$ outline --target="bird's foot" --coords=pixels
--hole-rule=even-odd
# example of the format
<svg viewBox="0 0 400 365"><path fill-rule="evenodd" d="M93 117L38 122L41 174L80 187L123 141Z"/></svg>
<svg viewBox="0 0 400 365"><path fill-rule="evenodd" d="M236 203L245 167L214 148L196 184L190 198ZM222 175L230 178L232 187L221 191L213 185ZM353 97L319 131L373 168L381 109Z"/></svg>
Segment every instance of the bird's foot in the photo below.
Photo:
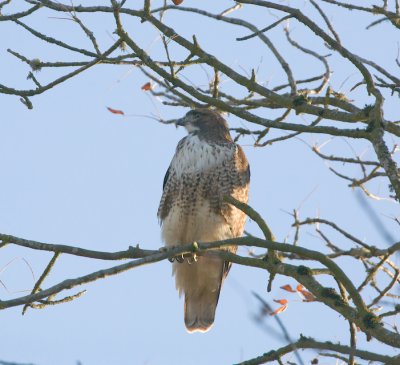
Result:
<svg viewBox="0 0 400 365"><path fill-rule="evenodd" d="M183 263L186 261L190 265L196 262L197 262L198 259L196 254L183 254L179 255L174 257L175 258L169 259L171 263L172 262L176 261L178 263Z"/></svg>
<svg viewBox="0 0 400 365"><path fill-rule="evenodd" d="M199 247L197 242L194 241L192 245L193 254L188 254L186 255L187 261L188 264L190 265L198 261L198 257L196 252L199 251Z"/></svg>
<svg viewBox="0 0 400 365"><path fill-rule="evenodd" d="M178 263L184 263L185 261L185 259L188 264L192 264L198 261L196 254L182 254L180 255L179 255L169 259L170 262L174 262L175 261Z"/></svg>
<svg viewBox="0 0 400 365"><path fill-rule="evenodd" d="M198 261L198 257L196 253L199 249L198 243L197 242L193 242L193 246L192 249L194 253L189 255L187 259L188 264L192 264Z"/></svg>
<svg viewBox="0 0 400 365"><path fill-rule="evenodd" d="M183 254L176 256L175 259L177 263L183 263L185 260L185 258Z"/></svg>
<svg viewBox="0 0 400 365"><path fill-rule="evenodd" d="M168 262L169 261L172 263L176 261L178 263L183 263L185 260L184 254L179 254L181 255L176 255L178 256L168 258ZM179 246L177 245L175 246L163 247L159 248L159 251L163 253L167 252L168 250L173 249Z"/></svg>
<svg viewBox="0 0 400 365"><path fill-rule="evenodd" d="M193 263L197 262L198 258L196 254L195 253L193 254L188 257L187 256L187 261L189 265L193 264Z"/></svg>
<svg viewBox="0 0 400 365"><path fill-rule="evenodd" d="M176 261L178 263L185 263L185 259L188 264L192 264L198 261L198 257L196 253L192 253L194 254L180 254L174 257L171 257L167 259L172 263ZM159 248L159 251L164 253L171 249L178 247L178 245L176 246L163 247ZM197 251L198 250L198 246L196 242L194 242L193 245L193 251Z"/></svg>

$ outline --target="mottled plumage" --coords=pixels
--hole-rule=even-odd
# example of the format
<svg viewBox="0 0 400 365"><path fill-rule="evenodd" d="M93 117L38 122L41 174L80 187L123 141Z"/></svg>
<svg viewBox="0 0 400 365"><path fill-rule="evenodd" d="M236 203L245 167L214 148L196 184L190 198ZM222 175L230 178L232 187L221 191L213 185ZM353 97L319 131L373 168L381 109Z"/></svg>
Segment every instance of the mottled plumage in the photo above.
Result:
<svg viewBox="0 0 400 365"><path fill-rule="evenodd" d="M185 126L189 134L179 142L176 151L164 180L163 192L158 212L158 216L162 223L162 237L167 247L193 242L211 242L241 236L243 232L246 218L242 211L223 201L225 196L230 195L243 202L248 202L248 190L250 175L249 165L242 149L232 141L226 121L216 112L206 109L197 109L189 112L176 124ZM173 271L176 278L176 286L180 294L185 294L185 323L189 332L199 331L205 332L212 326L222 283L228 272L230 265L218 258L205 253L192 263L186 262L182 263L174 262ZM236 253L237 247L233 246L226 249Z"/></svg>

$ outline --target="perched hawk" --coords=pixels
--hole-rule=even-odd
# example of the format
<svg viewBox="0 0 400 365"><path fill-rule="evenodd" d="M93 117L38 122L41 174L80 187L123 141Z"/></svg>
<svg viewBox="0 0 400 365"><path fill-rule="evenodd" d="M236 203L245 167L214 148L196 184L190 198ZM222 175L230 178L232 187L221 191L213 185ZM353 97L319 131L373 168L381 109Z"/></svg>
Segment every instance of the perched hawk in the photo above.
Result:
<svg viewBox="0 0 400 365"><path fill-rule="evenodd" d="M158 212L158 216L162 223L162 237L167 247L194 242L210 242L242 236L246 218L244 213L224 201L224 196L229 195L247 204L250 175L249 165L242 148L234 143L230 135L227 123L217 112L206 109L196 109L188 112L177 124L185 127L189 133L178 144L173 158L164 179L163 192ZM176 286L179 293L185 296L184 313L185 325L189 332L206 332L212 326L222 284L229 271L230 264L212 255L206 253L193 260L173 263L173 272L176 278ZM237 247L227 247L229 251L236 252Z"/></svg>

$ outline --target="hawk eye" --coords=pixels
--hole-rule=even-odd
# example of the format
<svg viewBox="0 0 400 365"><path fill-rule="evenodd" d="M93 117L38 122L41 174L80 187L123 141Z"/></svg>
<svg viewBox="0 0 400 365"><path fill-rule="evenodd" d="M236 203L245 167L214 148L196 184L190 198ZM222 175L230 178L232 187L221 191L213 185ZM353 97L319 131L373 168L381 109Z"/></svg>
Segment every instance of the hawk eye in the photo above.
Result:
<svg viewBox="0 0 400 365"><path fill-rule="evenodd" d="M200 113L196 112L198 111L192 110L188 112L187 115L194 119L199 117L200 115Z"/></svg>

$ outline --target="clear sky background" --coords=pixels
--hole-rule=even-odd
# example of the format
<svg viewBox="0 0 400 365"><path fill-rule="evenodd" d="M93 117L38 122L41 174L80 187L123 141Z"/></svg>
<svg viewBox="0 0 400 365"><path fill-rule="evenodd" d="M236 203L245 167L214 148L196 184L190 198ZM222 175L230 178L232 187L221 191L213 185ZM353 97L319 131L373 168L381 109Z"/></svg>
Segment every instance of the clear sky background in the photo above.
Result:
<svg viewBox="0 0 400 365"><path fill-rule="evenodd" d="M138 244L143 248L156 249L161 246L160 229L156 216L164 174L173 155L176 144L185 134L184 130L160 124L143 116L159 115L165 119L180 117L188 111L183 108L166 107L140 88L148 80L138 69L130 66L101 66L90 70L33 99L34 110L27 110L18 97L0 95L0 232L49 243L67 244L95 250L116 251ZM268 275L264 271L234 265L222 290L214 328L207 334L186 334L183 321L183 303L175 291L170 262L161 262L85 286L87 294L74 302L39 310L30 309L21 317L21 307L1 311L0 360L47 365L70 365L80 361L85 365L126 364L229 364L254 357L285 344L274 319L269 316L262 327L254 319L260 305L251 292L256 292L275 307L272 299L289 298L289 308L280 315L295 340L300 333L317 339L348 342L348 322L319 303L302 303L300 299L279 289L284 284L297 285L293 279L277 277L272 293L266 293ZM251 164L252 177L250 203L268 222L279 242L293 237L292 218L288 213L299 207L301 218L319 216L333 221L378 248L388 245L370 222L351 189L328 170L328 166L311 152L309 146L331 140L327 136L305 135L298 139L260 149L253 148L251 137L240 141ZM202 48L218 55L230 66L242 73L249 73L257 66L259 82L273 86L285 81L284 74L270 52L255 39L247 42L236 42L234 38L249 34L247 30L204 20L197 16L171 11L164 20L187 38L196 33ZM392 26L385 24L366 32L364 27L377 18L349 13L326 5L330 18L341 36L345 46L362 56L384 64L395 73L396 37ZM34 88L33 82L25 79L30 69L5 51L8 47L27 56L45 61L80 60L84 58L39 41L16 25L0 22L0 83L19 88ZM0 288L0 299L8 299L29 291L35 283L30 267L37 280L52 254L11 247L0 250L0 279L8 289ZM90 47L90 43L76 24L47 11L40 11L27 21L35 29L79 47ZM62 255L46 282L44 287L116 264L112 262L98 262ZM324 72L321 64L289 47L280 26L267 35L290 61L298 79ZM162 42L152 27L130 18L122 17L128 31L155 58L164 57ZM346 93L360 79L352 67L334 54L331 58L333 71L332 87ZM94 30L103 50L111 45L114 26L112 15L81 16L87 26ZM245 18L263 28L274 21L279 13L249 6L231 15ZM395 237L399 232L389 217L398 216L398 205L388 201L369 202ZM332 53L295 22L291 22L292 36L306 46L326 53ZM347 142L337 138L331 141L324 151L355 156ZM323 243L315 236L313 226L304 230L301 244L313 249L323 249ZM62 74L65 70L44 69L34 75L44 84ZM206 0L200 6L215 12L228 8L234 2ZM188 77L197 84L208 85L207 74L198 67ZM359 335L360 348L391 352L373 340L368 343ZM357 100L360 107L371 101L360 90L348 95ZM290 1L291 6L300 6L307 13L316 15L307 1ZM366 145L355 143L352 148L370 158L373 151ZM395 102L389 102L387 117L394 117L398 109ZM122 117L108 112L106 106L124 110L126 116ZM226 91L235 91L234 84L223 77L222 84ZM226 116L232 126L248 126L232 116ZM247 230L256 235L261 235L254 222L248 222ZM374 192L386 192L385 183L372 185ZM182 59L187 55L171 44L172 52ZM347 260L342 260L344 269L356 273ZM200 2L187 0L182 5L195 7ZM138 7L140 2L127 0L126 6ZM335 364L335 359L323 359L320 364ZM338 244L345 243L342 239L330 233ZM275 112L265 111L265 116L276 116ZM72 294L84 288L77 288L67 293ZM292 116L289 122L298 121L298 117ZM82 5L95 3L83 0Z"/></svg>

